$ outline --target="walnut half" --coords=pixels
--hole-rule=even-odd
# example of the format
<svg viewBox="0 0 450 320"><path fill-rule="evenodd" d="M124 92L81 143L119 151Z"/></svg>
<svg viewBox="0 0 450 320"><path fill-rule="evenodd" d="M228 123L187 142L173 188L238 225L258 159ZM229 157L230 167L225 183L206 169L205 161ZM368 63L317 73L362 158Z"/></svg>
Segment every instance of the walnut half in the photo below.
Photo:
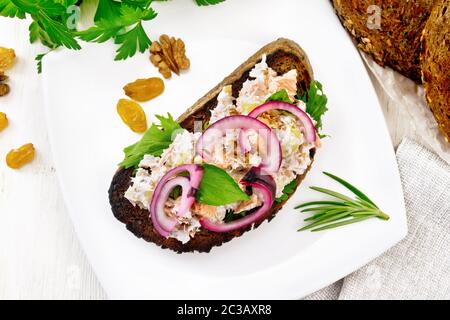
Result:
<svg viewBox="0 0 450 320"><path fill-rule="evenodd" d="M173 72L178 75L179 75L181 71L189 69L190 65L190 60L186 56L185 44L184 44L183 40L174 38L167 35L161 35L159 41L154 41L150 48L150 60L154 66L156 66L159 70L159 71L166 79L171 78Z"/></svg>

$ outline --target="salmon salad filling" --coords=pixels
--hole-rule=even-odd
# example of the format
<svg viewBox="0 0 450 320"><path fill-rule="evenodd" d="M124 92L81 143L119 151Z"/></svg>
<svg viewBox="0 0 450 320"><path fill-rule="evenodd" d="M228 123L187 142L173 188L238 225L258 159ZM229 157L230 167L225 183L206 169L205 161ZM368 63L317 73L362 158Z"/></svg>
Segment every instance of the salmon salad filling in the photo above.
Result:
<svg viewBox="0 0 450 320"><path fill-rule="evenodd" d="M202 136L201 132L194 133L184 130L176 135L169 147L159 156L145 155L137 169L125 196L133 205L151 211L153 195L161 179L173 169L185 165L200 165L206 162L226 171L245 192L248 188L240 182L252 168L263 167L266 156L260 152L241 152L239 145L242 141L241 130L232 129L226 131L221 140L208 154L208 158L198 153L197 143ZM237 97L232 97L232 86L225 86L218 96L216 107L212 110L208 125L213 127L225 119L235 116L252 116L256 109L266 103L275 93L283 91L296 108L306 115L309 121L315 125L315 121L306 112L306 104L302 101L297 101L297 73L295 69L280 76L266 64L266 55L261 60L250 73L250 79L245 82ZM290 112L274 108L257 114L257 121L271 129L279 142L281 157L276 173L271 175L274 187L273 193L274 199L282 198L285 187L294 181L298 175L303 175L311 163L310 151L320 146L320 140L314 130L314 139L308 139L296 116ZM213 224L225 224L228 215L237 215L254 210L264 205L264 193L255 188L246 200L239 201L225 205L215 206L195 201L185 210L186 195L173 192L171 197L167 198L162 209L167 217L177 220L167 237L174 238L185 244L202 228L201 220L205 218ZM259 150L261 139L257 130L246 130L247 150ZM185 214L179 215L181 209Z"/></svg>

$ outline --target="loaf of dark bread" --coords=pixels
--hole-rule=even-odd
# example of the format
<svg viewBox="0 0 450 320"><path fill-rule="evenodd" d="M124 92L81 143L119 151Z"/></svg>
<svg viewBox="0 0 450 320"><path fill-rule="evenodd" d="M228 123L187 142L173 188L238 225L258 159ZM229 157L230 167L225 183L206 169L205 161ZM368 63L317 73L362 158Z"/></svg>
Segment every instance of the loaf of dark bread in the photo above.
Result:
<svg viewBox="0 0 450 320"><path fill-rule="evenodd" d="M393 0L389 1L383 0L332 0L335 10L343 25L347 29L359 48L370 55L378 63L382 66L388 66L418 83L421 83L420 50L421 35L431 11L435 0Z"/></svg>
<svg viewBox="0 0 450 320"><path fill-rule="evenodd" d="M208 121L210 117L210 110L216 108L218 95L225 85L232 85L234 97L237 97L245 81L249 79L249 74L255 65L260 62L263 54L267 54L267 64L279 74L283 74L293 69L297 69L298 75L297 83L301 93L308 89L313 77L313 73L308 58L300 46L291 40L280 39L265 46L251 57L220 83L185 112L178 120L182 127L190 131L194 130L194 120ZM179 253L188 252L209 252L212 247L219 246L235 238L252 229L252 226L226 233L216 233L202 229L188 242L184 244L173 238L164 238L154 229L148 211L132 205L123 195L131 183L133 169L126 170L120 167L113 179L109 191L109 198L112 210L116 218L125 224L128 230L138 237L162 247L170 249ZM269 212L265 216L255 223L254 228L258 227L265 220L270 221L283 206L288 199L280 203L275 203ZM297 187L308 173L306 172L296 178ZM310 158L314 158L315 148L310 153Z"/></svg>
<svg viewBox="0 0 450 320"><path fill-rule="evenodd" d="M440 129L450 143L450 0L438 0L433 10L423 32L422 43L422 56L421 54L423 82L426 92L427 101L439 125Z"/></svg>

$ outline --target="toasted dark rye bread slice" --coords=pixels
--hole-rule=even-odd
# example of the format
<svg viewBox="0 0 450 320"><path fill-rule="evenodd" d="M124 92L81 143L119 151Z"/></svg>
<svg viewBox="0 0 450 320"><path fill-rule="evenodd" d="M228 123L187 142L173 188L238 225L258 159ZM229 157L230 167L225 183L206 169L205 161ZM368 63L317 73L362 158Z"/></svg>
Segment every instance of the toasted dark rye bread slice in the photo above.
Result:
<svg viewBox="0 0 450 320"><path fill-rule="evenodd" d="M308 89L313 76L313 72L306 54L295 42L285 39L280 39L269 44L264 47L240 66L231 74L184 113L178 120L183 128L192 131L195 120L209 121L210 111L217 105L217 97L224 86L232 84L233 90L233 96L237 97L242 85L249 77L249 73L256 63L260 62L263 54L267 55L267 64L279 74L283 74L291 69L298 69L298 86L302 92ZM227 233L216 233L202 229L188 243L184 244L175 239L161 237L153 227L148 211L135 207L125 198L124 194L131 182L132 169L125 170L121 168L117 172L114 177L109 190L109 197L112 210L116 218L125 224L128 230L138 237L162 247L170 249L179 253L196 251L201 252L209 252L212 247L219 246L252 229L252 226ZM267 215L255 223L254 228L258 227L264 220L270 221L283 206L286 201L279 203L275 203ZM308 169L304 174L296 177L297 187L306 175ZM315 149L310 152L310 158L314 158Z"/></svg>
<svg viewBox="0 0 450 320"><path fill-rule="evenodd" d="M421 49L420 41L422 33L432 8L435 0L394 0L390 1L382 0L332 0L336 12L345 28L347 29L359 48L369 54L376 62L382 66L388 66L418 83L422 82L421 81L420 53ZM370 29L368 25L369 18L375 13L368 9L375 8L369 6L379 6L381 15L381 29L374 28Z"/></svg>
<svg viewBox="0 0 450 320"><path fill-rule="evenodd" d="M422 63L422 73L424 85L426 92L427 101L439 125L440 129L449 143L450 141L450 0L438 0L424 29L422 40L422 53L421 57Z"/></svg>

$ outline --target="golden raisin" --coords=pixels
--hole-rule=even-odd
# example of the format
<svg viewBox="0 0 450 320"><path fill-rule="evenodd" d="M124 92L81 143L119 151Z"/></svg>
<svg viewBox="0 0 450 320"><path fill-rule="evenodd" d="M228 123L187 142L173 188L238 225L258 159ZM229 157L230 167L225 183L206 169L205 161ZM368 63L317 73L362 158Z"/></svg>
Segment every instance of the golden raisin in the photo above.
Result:
<svg viewBox="0 0 450 320"><path fill-rule="evenodd" d="M29 143L24 145L17 149L14 149L9 152L6 157L6 162L9 167L13 169L18 169L29 163L34 159L35 155L35 149L32 143Z"/></svg>
<svg viewBox="0 0 450 320"><path fill-rule="evenodd" d="M164 90L164 84L163 80L157 77L145 79L139 79L134 82L128 84L123 88L126 95L132 99L140 102L144 102L152 99L162 94Z"/></svg>
<svg viewBox="0 0 450 320"><path fill-rule="evenodd" d="M144 133L147 129L147 121L145 113L141 106L137 103L131 100L125 99L120 99L117 105L117 111L124 123L133 131L137 133Z"/></svg>
<svg viewBox="0 0 450 320"><path fill-rule="evenodd" d="M10 88L8 84L4 83L0 83L0 97L6 96L10 91Z"/></svg>
<svg viewBox="0 0 450 320"><path fill-rule="evenodd" d="M1 71L0 72L0 82L2 82L8 80L8 76L3 73L5 72Z"/></svg>
<svg viewBox="0 0 450 320"><path fill-rule="evenodd" d="M0 132L4 130L8 125L8 119L5 113L1 112L0 113Z"/></svg>
<svg viewBox="0 0 450 320"><path fill-rule="evenodd" d="M0 71L2 71L6 70L12 66L15 60L16 55L13 49L3 48L5 47L0 47Z"/></svg>

